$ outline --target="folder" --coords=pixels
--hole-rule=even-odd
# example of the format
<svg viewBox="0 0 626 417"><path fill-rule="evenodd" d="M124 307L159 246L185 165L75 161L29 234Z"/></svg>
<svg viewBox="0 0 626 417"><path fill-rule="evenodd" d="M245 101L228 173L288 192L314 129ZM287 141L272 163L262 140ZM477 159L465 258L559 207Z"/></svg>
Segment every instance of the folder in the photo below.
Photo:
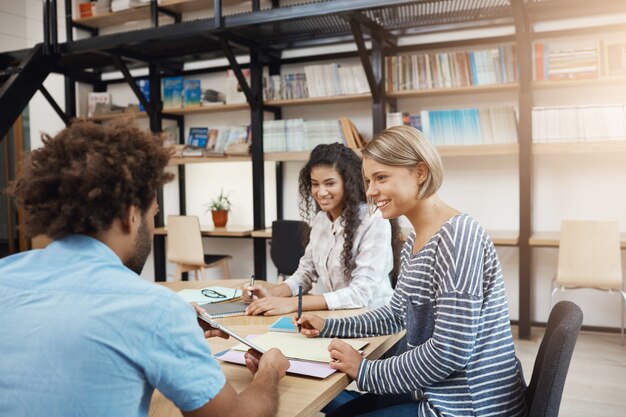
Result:
<svg viewBox="0 0 626 417"><path fill-rule="evenodd" d="M330 354L327 349L333 338L308 338L298 333L269 332L259 336L254 339L255 344L267 351L272 348L278 348L287 358L307 361L327 363L330 362ZM361 349L369 343L358 339L340 339L350 345L357 350ZM238 344L231 349L235 350L242 351L247 351L248 347L243 344Z"/></svg>
<svg viewBox="0 0 626 417"><path fill-rule="evenodd" d="M248 305L242 301L235 301L237 302L211 303L200 305L212 318L220 318L240 315L244 315L246 309Z"/></svg>

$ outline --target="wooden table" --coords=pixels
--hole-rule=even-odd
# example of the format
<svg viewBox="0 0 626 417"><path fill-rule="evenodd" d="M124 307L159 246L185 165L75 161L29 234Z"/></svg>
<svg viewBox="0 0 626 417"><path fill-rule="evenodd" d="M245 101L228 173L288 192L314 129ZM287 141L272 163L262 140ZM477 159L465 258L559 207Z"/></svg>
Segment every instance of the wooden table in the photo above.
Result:
<svg viewBox="0 0 626 417"><path fill-rule="evenodd" d="M253 227L249 226L231 226L221 227L217 228L212 226L206 225L201 225L201 232L202 236L209 237L247 237L251 236L251 232L253 231ZM167 227L160 227L155 229L155 236L167 236Z"/></svg>
<svg viewBox="0 0 626 417"><path fill-rule="evenodd" d="M345 374L337 372L324 379L319 379L288 374L278 385L280 398L277 416L308 416L318 411L347 386L351 382ZM275 321L277 317L249 316L239 316L220 319L218 320L244 336L254 333L266 333L270 323ZM220 362L222 370L237 392L241 392L252 381L252 376L245 366L228 363ZM379 358L399 340L403 333L400 334L367 338L369 344L364 348L366 358L371 359ZM176 291L185 288L202 288L210 286L239 287L250 280L245 279L213 280L193 282L171 282L162 284ZM170 417L182 415L177 407L156 390L150 404L149 417ZM219 352L238 344L235 340L226 340L219 338L212 338L208 340L213 352ZM318 312L321 316L330 317L348 316L360 313L364 309L354 310L328 311Z"/></svg>

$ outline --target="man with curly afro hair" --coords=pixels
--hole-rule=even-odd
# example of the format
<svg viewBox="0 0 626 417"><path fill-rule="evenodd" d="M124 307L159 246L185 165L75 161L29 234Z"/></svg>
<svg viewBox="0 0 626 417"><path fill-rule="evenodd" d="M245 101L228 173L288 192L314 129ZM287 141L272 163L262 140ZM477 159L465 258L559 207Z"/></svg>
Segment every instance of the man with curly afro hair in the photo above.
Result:
<svg viewBox="0 0 626 417"><path fill-rule="evenodd" d="M156 190L174 177L164 171L171 155L160 136L141 130L128 119L103 126L79 120L53 137L43 136L43 147L33 151L24 165L21 176L9 186L8 192L25 212L22 227L29 236L46 235L54 241L44 249L21 253L0 260L0 353L0 414L9 416L146 416L155 387L180 408L184 416L263 416L276 414L277 385L289 366L285 357L275 348L261 356L248 351L245 362L254 376L246 390L239 393L227 382L204 337L227 336L221 332L199 327L195 310L169 289L143 280L138 276L151 250L155 216L158 211Z"/></svg>

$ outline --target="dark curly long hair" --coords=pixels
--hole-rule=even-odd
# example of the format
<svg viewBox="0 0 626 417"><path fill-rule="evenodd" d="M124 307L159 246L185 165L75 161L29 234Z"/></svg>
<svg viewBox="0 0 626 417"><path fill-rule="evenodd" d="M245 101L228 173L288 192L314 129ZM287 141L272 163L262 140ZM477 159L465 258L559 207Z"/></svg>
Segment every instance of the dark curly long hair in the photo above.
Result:
<svg viewBox="0 0 626 417"><path fill-rule="evenodd" d="M321 210L318 204L311 196L311 172L314 167L326 166L335 168L342 177L344 188L343 198L342 223L344 230L344 243L341 260L345 270L345 276L348 280L356 265L351 253L355 233L360 223L359 214L359 205L366 202L365 190L363 184L361 171L362 167L361 159L350 149L339 143L318 145L312 150L309 160L301 170L299 176L300 212L303 219L310 222L316 213Z"/></svg>
<svg viewBox="0 0 626 417"><path fill-rule="evenodd" d="M173 179L173 174L163 172L171 155L171 151L164 147L162 137L140 129L128 118L104 126L84 121L77 121L54 137L43 135L44 146L31 152L24 165L22 175L8 186L7 193L16 197L17 204L24 209L23 226L27 235L31 237L43 234L53 239L59 239L71 234L84 234L89 235L108 229L116 218L123 219L129 206L137 206L144 214L150 208L158 187Z"/></svg>

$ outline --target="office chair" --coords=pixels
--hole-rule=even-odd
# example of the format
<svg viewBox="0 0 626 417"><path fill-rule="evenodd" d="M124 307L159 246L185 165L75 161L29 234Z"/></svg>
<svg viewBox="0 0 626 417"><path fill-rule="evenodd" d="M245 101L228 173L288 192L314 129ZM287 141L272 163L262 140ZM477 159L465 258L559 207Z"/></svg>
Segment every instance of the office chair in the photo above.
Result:
<svg viewBox="0 0 626 417"><path fill-rule="evenodd" d="M529 413L527 417L558 417L563 390L569 366L577 338L583 319L583 313L577 305L568 301L561 301L555 305L550 314L547 324L545 334L539 348L533 369L531 379L526 392L526 400Z"/></svg>
<svg viewBox="0 0 626 417"><path fill-rule="evenodd" d="M624 345L624 313L626 298L626 294L623 289L623 283L620 240L618 223L611 221L563 221L561 227L561 233L558 256L558 266L556 275L552 282L551 302L557 291L567 289L592 288L621 294L621 344Z"/></svg>
<svg viewBox="0 0 626 417"><path fill-rule="evenodd" d="M270 251L271 258L278 271L278 282L282 282L285 275L292 275L298 268L300 258L302 257L309 240L310 228L306 222L294 220L277 220L272 223L272 237Z"/></svg>
<svg viewBox="0 0 626 417"><path fill-rule="evenodd" d="M197 216L168 216L168 225L167 260L177 265L175 280L181 280L183 272L193 271L197 281L199 272L202 279L205 279L205 268L222 267L224 272L224 278L230 278L229 272L228 261L233 256L227 255L210 255L204 254L200 224Z"/></svg>

